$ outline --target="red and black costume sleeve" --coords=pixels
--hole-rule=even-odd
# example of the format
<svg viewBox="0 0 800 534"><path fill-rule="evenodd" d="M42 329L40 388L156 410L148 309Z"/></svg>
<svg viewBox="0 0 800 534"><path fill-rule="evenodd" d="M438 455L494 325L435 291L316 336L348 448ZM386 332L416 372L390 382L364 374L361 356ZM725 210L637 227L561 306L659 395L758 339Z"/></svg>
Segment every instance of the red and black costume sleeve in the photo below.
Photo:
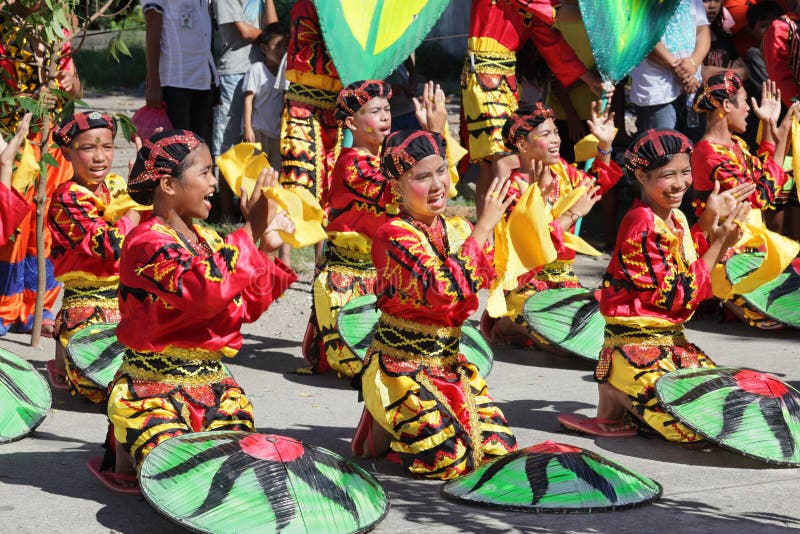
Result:
<svg viewBox="0 0 800 534"><path fill-rule="evenodd" d="M136 225L125 215L112 224L103 219L103 212L110 199L104 184L100 185L96 194L71 180L60 185L55 191L48 215L48 226L52 235L52 260L56 277L75 271L87 272L100 277L117 276L119 263L124 237Z"/></svg>
<svg viewBox="0 0 800 534"><path fill-rule="evenodd" d="M399 203L393 187L393 182L382 174L380 167L380 158L361 150L353 148L343 148L332 171L328 232L342 232L353 231L372 238L379 227L391 218L391 214L387 213L387 207Z"/></svg>
<svg viewBox="0 0 800 534"><path fill-rule="evenodd" d="M751 154L747 149L746 142L733 135L733 144L729 146L718 145L704 139L696 144L691 158L693 185L698 197L692 202L698 215L704 211L706 199L712 190L715 181L720 182L720 193L728 190L742 183L753 182L757 189L747 198L754 208L765 209L774 205L776 194L786 182L787 176L781 166L772 159L776 146L763 140L756 154Z"/></svg>
<svg viewBox="0 0 800 534"><path fill-rule="evenodd" d="M24 197L12 187L7 187L4 185L0 184L0 246L3 246L16 231L30 211L30 206Z"/></svg>
<svg viewBox="0 0 800 534"><path fill-rule="evenodd" d="M481 245L468 236L472 228L465 221L457 220L462 227L456 233L448 223L442 242L434 237L433 242L435 252L431 253L424 240L405 220L397 219L382 226L376 234L372 249L372 257L377 271L376 292L378 296L378 307L385 313L422 323L446 326L461 326L478 307L478 290L489 287L495 276L493 261L493 250L488 243ZM449 240L465 239L459 247L450 247ZM442 218L437 218L437 224L442 225Z"/></svg>
<svg viewBox="0 0 800 534"><path fill-rule="evenodd" d="M193 245L155 219L136 226L126 239L120 269L120 310L123 318L117 330L118 341L136 350L158 352L169 346L220 351L226 348L238 350L242 343L240 328L242 323L255 321L273 301L297 279L295 273L279 261L271 259L258 250L244 230L237 230L228 235L223 242L212 245L213 253L203 246Z"/></svg>
<svg viewBox="0 0 800 534"><path fill-rule="evenodd" d="M800 41L797 37L798 25L798 17L793 13L788 13L773 21L763 38L761 48L769 77L780 89L782 102L787 107L791 106L793 98L800 94Z"/></svg>
<svg viewBox="0 0 800 534"><path fill-rule="evenodd" d="M679 325L690 317L701 302L712 296L710 274L702 259L698 259L689 264L681 257L676 257L670 241L676 237L657 231L652 210L638 199L622 221L615 249L604 278L600 302L601 313L607 317L656 317Z"/></svg>

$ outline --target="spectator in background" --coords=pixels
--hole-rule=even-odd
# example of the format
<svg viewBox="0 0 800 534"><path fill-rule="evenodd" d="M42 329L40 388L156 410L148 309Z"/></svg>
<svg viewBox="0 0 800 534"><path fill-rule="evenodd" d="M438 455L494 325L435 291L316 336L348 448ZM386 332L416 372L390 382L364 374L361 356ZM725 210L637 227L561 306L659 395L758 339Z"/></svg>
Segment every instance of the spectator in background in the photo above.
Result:
<svg viewBox="0 0 800 534"><path fill-rule="evenodd" d="M214 123L211 147L212 156L214 160L233 145L242 141L242 124L243 106L242 83L245 74L253 64L262 61L261 54L258 46L253 46L261 34L261 27L278 20L272 0L213 0L213 6L217 27L217 43L220 49L217 65L219 73L219 99L214 110ZM222 218L228 218L233 214L231 209L233 194L223 179L219 182L220 197L217 201L220 205Z"/></svg>
<svg viewBox="0 0 800 534"><path fill-rule="evenodd" d="M416 117L413 99L416 95L417 81L414 53L394 70L385 81L391 85L391 91L392 95L389 101L391 111L392 125L391 131L410 129L420 129L420 125Z"/></svg>
<svg viewBox="0 0 800 534"><path fill-rule="evenodd" d="M789 11L773 21L764 35L761 47L769 78L775 82L780 90L782 103L787 107L791 106L792 100L800 96L800 58L797 53L798 43L798 29L800 25L800 0L788 0ZM781 196L785 195L787 199L786 205L782 212L776 212L774 216L768 218L767 225L772 229L796 240L800 239L800 209L798 205L796 191L782 191Z"/></svg>
<svg viewBox="0 0 800 534"><path fill-rule="evenodd" d="M212 24L207 0L189 0L178 2L163 0L143 0L142 5L145 19L146 35L146 106L159 109L164 107L174 128L191 130L207 140L211 132L212 87L216 82L216 73L211 48Z"/></svg>
<svg viewBox="0 0 800 534"><path fill-rule="evenodd" d="M726 0L703 0L706 14L709 21L710 37L710 49L703 62L701 73L704 80L715 74L731 70L743 81L749 77L747 68L744 61L740 56L734 45L733 36L724 28L728 25L724 8Z"/></svg>
<svg viewBox="0 0 800 534"><path fill-rule="evenodd" d="M687 130L686 119L687 95L694 95L701 82L699 69L709 49L710 38L707 18L702 0L681 0L665 31L664 36L647 58L631 72L631 82L630 101L636 105L637 131L641 132L652 128ZM690 132L697 140L702 134L702 125L698 125Z"/></svg>
<svg viewBox="0 0 800 534"><path fill-rule="evenodd" d="M750 7L747 11L747 26L754 39L753 46L746 51L744 58L749 74L749 79L744 83L749 98L753 98L757 101L761 101L762 84L769 79L765 62L761 49L763 36L774 20L783 15L784 10L777 2L769 1L763 1ZM747 128L742 137L754 152L758 145L756 140L759 121L754 114L748 114L747 121Z"/></svg>
<svg viewBox="0 0 800 534"><path fill-rule="evenodd" d="M257 42L264 60L253 64L245 75L242 84L243 100L243 141L260 143L272 167L280 172L281 166L280 143L280 122L283 105L283 96L289 85L284 77L278 77L281 62L286 52L289 30L283 23L275 22L266 26Z"/></svg>

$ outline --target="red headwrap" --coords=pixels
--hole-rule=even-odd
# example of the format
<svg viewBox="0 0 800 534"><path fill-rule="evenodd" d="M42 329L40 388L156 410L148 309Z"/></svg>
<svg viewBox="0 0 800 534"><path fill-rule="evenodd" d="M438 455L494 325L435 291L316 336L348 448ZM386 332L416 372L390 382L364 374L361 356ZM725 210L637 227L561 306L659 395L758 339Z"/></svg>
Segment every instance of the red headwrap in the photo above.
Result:
<svg viewBox="0 0 800 534"><path fill-rule="evenodd" d="M518 109L508 117L502 129L504 144L511 150L516 150L515 144L517 140L525 138L539 125L548 119L555 119L555 115L552 109L546 106L541 101L532 106L525 106Z"/></svg>
<svg viewBox="0 0 800 534"><path fill-rule="evenodd" d="M128 180L128 193L135 202L144 205L152 204L152 193L163 176L177 176L185 158L198 146L204 142L199 136L189 130L167 130L155 134L145 141L137 156Z"/></svg>

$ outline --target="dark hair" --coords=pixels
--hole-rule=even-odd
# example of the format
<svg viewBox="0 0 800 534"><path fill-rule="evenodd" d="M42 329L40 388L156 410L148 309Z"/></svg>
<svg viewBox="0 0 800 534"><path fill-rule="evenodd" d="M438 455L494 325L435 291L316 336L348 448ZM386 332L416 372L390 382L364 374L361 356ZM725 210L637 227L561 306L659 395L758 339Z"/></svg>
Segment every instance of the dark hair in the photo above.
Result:
<svg viewBox="0 0 800 534"><path fill-rule="evenodd" d="M763 21L773 21L785 13L783 9L777 2L769 0L771 1L763 1L749 6L746 13L747 25L750 29L754 29L757 23Z"/></svg>
<svg viewBox="0 0 800 534"><path fill-rule="evenodd" d="M267 44L272 37L277 36L288 38L290 34L289 29L286 25L280 22L273 22L264 27L257 40L257 44Z"/></svg>

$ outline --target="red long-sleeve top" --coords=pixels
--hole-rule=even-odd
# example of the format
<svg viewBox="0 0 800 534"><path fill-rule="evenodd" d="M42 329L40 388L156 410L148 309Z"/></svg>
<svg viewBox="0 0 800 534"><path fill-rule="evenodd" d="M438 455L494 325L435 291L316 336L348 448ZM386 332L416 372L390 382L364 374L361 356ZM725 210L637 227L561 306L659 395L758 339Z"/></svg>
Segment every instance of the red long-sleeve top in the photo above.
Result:
<svg viewBox="0 0 800 534"><path fill-rule="evenodd" d="M800 69L800 65L796 64L800 59L796 51L792 52L792 40L790 27L800 23L800 17L790 12L774 20L764 35L761 45L761 49L765 62L769 78L776 83L781 92L781 99L784 105L788 107L792 105L792 99L800 94L800 80L796 75ZM795 43L794 47L800 47L800 43Z"/></svg>
<svg viewBox="0 0 800 534"><path fill-rule="evenodd" d="M733 136L733 144L727 145L713 143L708 140L702 140L696 144L691 157L693 187L698 194L693 204L698 215L704 211L706 198L713 188L715 180L720 183L720 193L728 190L742 183L753 182L757 188L748 199L752 206L758 209L765 209L773 205L778 190L786 183L787 176L781 166L772 159L775 149L773 144L762 141L755 155L749 152L746 142L737 136Z"/></svg>
<svg viewBox="0 0 800 534"><path fill-rule="evenodd" d="M470 236L472 229L470 223L457 217L447 218L438 217L432 227L428 228L418 222L411 222L404 218L397 218L381 226L375 235L372 248L372 257L377 271L376 290L378 308L384 313L419 323L450 327L461 326L478 307L478 290L488 288L495 276L493 265L493 249L489 243L479 244Z"/></svg>
<svg viewBox="0 0 800 534"><path fill-rule="evenodd" d="M24 197L12 187L7 187L0 183L0 246L4 245L15 232L21 224L30 211L30 206Z"/></svg>
<svg viewBox="0 0 800 534"><path fill-rule="evenodd" d="M257 249L252 240L243 229L235 230L223 240L212 230L198 226L194 228L201 242L194 246L156 217L132 229L125 241L120 266L120 310L122 319L117 329L118 341L137 351L161 352L168 346L192 349L199 348L232 356L242 345L241 324L255 321L297 278L294 272L279 261L271 259Z"/></svg>
<svg viewBox="0 0 800 534"><path fill-rule="evenodd" d="M527 40L531 40L555 75L564 86L568 87L578 80L586 71L585 67L558 30L552 27L554 20L554 5L548 0L472 0L469 35L471 44L476 43L475 38L490 38L511 52L517 52Z"/></svg>
<svg viewBox="0 0 800 534"><path fill-rule="evenodd" d="M317 13L312 0L298 0L291 9L290 14L292 25L287 51L286 77L290 82L297 83L337 93L342 87L338 72L326 48Z"/></svg>
<svg viewBox="0 0 800 534"><path fill-rule="evenodd" d="M391 180L385 177L380 170L380 158L364 150L350 147L342 149L332 172L330 195L328 232L357 232L371 239L379 228L393 216L387 212L387 206L399 203Z"/></svg>
<svg viewBox="0 0 800 534"><path fill-rule="evenodd" d="M104 213L112 201L109 189L125 191L125 184L121 177L110 174L94 193L73 180L63 183L55 190L48 214L47 223L52 235L52 261L55 275L58 280L93 277L105 281L118 281L119 263L124 238L135 225L128 217L124 216L112 219Z"/></svg>
<svg viewBox="0 0 800 534"><path fill-rule="evenodd" d="M648 205L638 199L623 219L617 237L615 249L605 274L600 296L600 311L609 323L636 323L638 317L657 321L661 326L678 325L688 320L702 301L712 297L710 274L704 262L700 259L687 222L681 213L676 210L672 212L673 223L680 229L677 233L670 230L665 222L659 219Z"/></svg>

